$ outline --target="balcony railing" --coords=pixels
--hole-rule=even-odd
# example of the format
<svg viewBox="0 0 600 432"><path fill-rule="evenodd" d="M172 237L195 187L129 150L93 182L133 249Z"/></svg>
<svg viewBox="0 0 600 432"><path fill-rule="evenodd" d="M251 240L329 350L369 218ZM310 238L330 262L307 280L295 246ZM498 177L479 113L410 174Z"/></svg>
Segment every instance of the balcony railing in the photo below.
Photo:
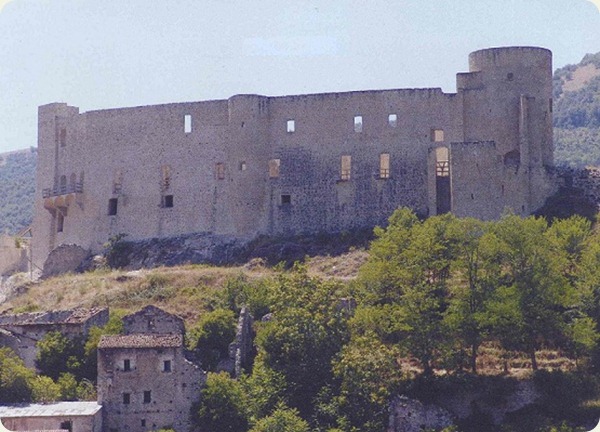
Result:
<svg viewBox="0 0 600 432"><path fill-rule="evenodd" d="M83 183L79 182L79 183L58 186L53 188L47 188L42 190L43 198L46 198L58 196L65 195L73 193L83 193Z"/></svg>

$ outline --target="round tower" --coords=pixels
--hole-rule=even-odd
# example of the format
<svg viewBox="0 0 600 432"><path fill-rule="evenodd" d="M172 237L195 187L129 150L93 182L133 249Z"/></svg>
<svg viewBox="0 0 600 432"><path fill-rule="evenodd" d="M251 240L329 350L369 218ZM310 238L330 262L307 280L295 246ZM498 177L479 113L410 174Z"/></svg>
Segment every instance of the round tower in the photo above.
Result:
<svg viewBox="0 0 600 432"><path fill-rule="evenodd" d="M529 166L553 165L552 118L552 54L550 50L536 47L506 47L485 49L473 52L469 57L469 66L471 74L477 77L478 91L465 93L465 141L492 140L496 142L498 152Z"/></svg>

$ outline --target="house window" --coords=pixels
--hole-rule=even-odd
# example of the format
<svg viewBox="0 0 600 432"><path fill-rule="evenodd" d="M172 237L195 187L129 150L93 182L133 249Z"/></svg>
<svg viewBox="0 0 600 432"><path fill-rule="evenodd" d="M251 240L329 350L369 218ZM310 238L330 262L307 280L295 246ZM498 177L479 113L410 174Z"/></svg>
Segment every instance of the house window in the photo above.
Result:
<svg viewBox="0 0 600 432"><path fill-rule="evenodd" d="M349 155L343 155L341 159L341 180L346 181L350 180L351 176L351 156Z"/></svg>
<svg viewBox="0 0 600 432"><path fill-rule="evenodd" d="M131 400L131 394L129 393L124 393L122 394L123 398L123 404L126 405L130 404Z"/></svg>
<svg viewBox="0 0 600 432"><path fill-rule="evenodd" d="M388 117L388 122L389 126L394 128L397 127L397 114L389 114Z"/></svg>
<svg viewBox="0 0 600 432"><path fill-rule="evenodd" d="M131 363L130 359L124 359L123 362L123 371L127 372L130 371L131 371Z"/></svg>
<svg viewBox="0 0 600 432"><path fill-rule="evenodd" d="M192 116L188 114L184 116L184 133L191 133L192 131Z"/></svg>
<svg viewBox="0 0 600 432"><path fill-rule="evenodd" d="M118 199L116 198L110 198L108 204L108 215L111 216L117 215L118 201Z"/></svg>
<svg viewBox="0 0 600 432"><path fill-rule="evenodd" d="M167 208L171 208L174 206L174 202L173 195L166 195L162 197L162 207Z"/></svg>
<svg viewBox="0 0 600 432"><path fill-rule="evenodd" d="M72 432L73 428L73 426L71 421L64 421L60 423L60 429L62 430L66 430L70 432Z"/></svg>
<svg viewBox="0 0 600 432"><path fill-rule="evenodd" d="M163 362L163 372L171 372L171 360L166 360L164 361Z"/></svg>
<svg viewBox="0 0 600 432"><path fill-rule="evenodd" d="M141 427L146 427L146 421L145 419L141 419Z"/></svg>
<svg viewBox="0 0 600 432"><path fill-rule="evenodd" d="M151 403L151 391L144 391L143 396L143 402L144 404L148 404Z"/></svg>
<svg viewBox="0 0 600 432"><path fill-rule="evenodd" d="M287 205L291 204L291 195L287 194L282 194L281 197L281 204L283 205Z"/></svg>
<svg viewBox="0 0 600 432"><path fill-rule="evenodd" d="M431 141L436 142L443 142L444 140L444 133L443 129L431 129Z"/></svg>
<svg viewBox="0 0 600 432"><path fill-rule="evenodd" d="M287 120L287 131L288 133L292 133L295 132L295 120Z"/></svg>
<svg viewBox="0 0 600 432"><path fill-rule="evenodd" d="M225 179L225 167L224 163L217 163L215 166L215 173L216 179L221 180Z"/></svg>
<svg viewBox="0 0 600 432"><path fill-rule="evenodd" d="M380 155L380 161L379 178L382 179L389 179L390 177L390 157L389 153L383 153L381 154Z"/></svg>
<svg viewBox="0 0 600 432"><path fill-rule="evenodd" d="M354 131L358 133L362 132L363 126L363 120L362 116L355 116L354 119Z"/></svg>
<svg viewBox="0 0 600 432"><path fill-rule="evenodd" d="M242 171L246 171L247 167L247 165L245 161L241 161L243 162L240 162L239 166L239 170Z"/></svg>
<svg viewBox="0 0 600 432"><path fill-rule="evenodd" d="M269 162L269 177L272 178L277 178L279 177L280 169L280 159L271 159Z"/></svg>
<svg viewBox="0 0 600 432"><path fill-rule="evenodd" d="M511 73L508 73L507 76L507 80L509 81L513 81L514 79L514 75L511 71Z"/></svg>

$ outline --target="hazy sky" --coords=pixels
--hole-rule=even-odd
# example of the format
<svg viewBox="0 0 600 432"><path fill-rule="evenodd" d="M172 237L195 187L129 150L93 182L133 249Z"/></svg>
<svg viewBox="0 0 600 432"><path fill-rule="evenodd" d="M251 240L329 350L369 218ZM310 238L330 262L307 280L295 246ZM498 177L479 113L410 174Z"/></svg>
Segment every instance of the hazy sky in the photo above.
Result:
<svg viewBox="0 0 600 432"><path fill-rule="evenodd" d="M37 106L52 102L66 102L84 111L104 108L223 98L239 93L274 95L371 89L421 87L441 87L448 92L455 92L455 72L468 70L468 52L491 46L530 45L547 47L554 51L554 67L579 62L586 53L600 51L600 11L590 0L320 0L22 0L0 1L0 152L37 145Z"/></svg>

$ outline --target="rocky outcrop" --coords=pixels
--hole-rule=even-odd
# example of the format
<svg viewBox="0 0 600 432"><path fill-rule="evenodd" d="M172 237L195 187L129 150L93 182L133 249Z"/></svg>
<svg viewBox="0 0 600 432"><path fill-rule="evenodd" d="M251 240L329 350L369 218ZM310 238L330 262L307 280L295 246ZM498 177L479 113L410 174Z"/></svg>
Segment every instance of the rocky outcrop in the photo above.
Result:
<svg viewBox="0 0 600 432"><path fill-rule="evenodd" d="M77 270L80 265L91 253L80 246L73 244L66 244L58 247L50 253L44 264L42 272L42 278L45 278Z"/></svg>
<svg viewBox="0 0 600 432"><path fill-rule="evenodd" d="M390 408L390 419L387 432L421 432L428 429L437 430L445 428L454 425L452 416L447 410L435 405L426 405L419 401L402 396L398 396L392 402Z"/></svg>

